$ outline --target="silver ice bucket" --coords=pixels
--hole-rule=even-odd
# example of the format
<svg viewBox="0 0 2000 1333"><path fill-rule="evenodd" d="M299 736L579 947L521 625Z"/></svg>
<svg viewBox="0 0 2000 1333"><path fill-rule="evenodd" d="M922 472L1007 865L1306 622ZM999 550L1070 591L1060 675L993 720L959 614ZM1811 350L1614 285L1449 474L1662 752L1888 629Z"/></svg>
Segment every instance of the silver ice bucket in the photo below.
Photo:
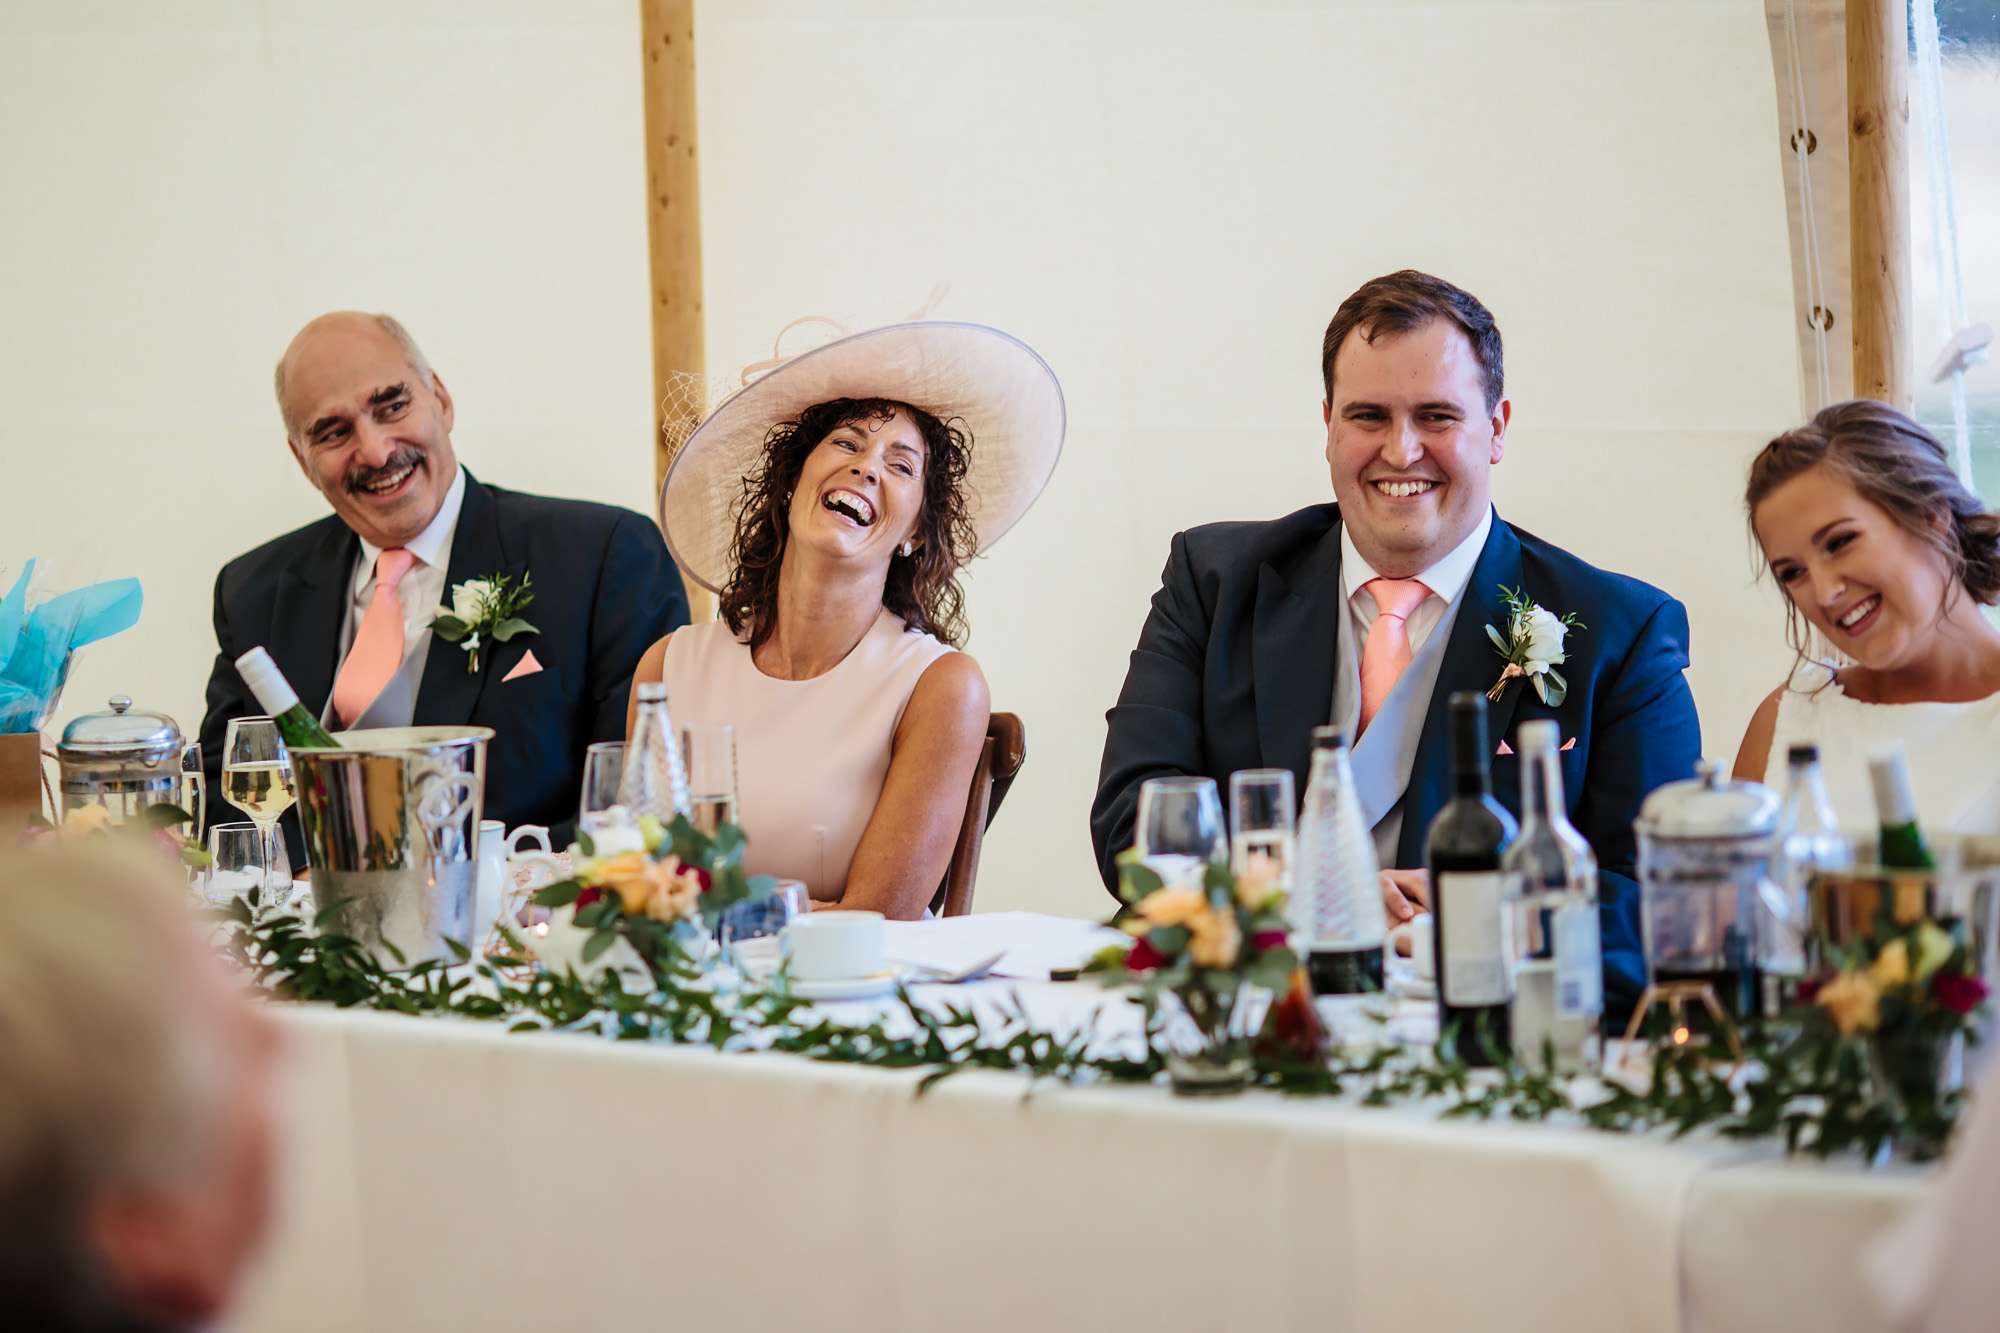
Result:
<svg viewBox="0 0 2000 1333"><path fill-rule="evenodd" d="M323 928L353 937L387 967L409 966L428 959L456 959L448 940L472 949L477 878L477 837L482 814L486 745L495 732L484 727L415 727L354 730L341 735L342 749L290 749L315 901L337 909Z"/></svg>

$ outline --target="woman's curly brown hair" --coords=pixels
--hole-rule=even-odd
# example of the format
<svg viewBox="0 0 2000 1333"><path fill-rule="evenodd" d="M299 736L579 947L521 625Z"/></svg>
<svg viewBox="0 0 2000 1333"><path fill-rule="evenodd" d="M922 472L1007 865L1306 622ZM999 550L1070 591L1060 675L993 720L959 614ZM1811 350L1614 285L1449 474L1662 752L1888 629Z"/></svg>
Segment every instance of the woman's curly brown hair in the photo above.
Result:
<svg viewBox="0 0 2000 1333"><path fill-rule="evenodd" d="M789 507L807 457L832 431L845 424L887 422L898 410L911 417L924 441L923 507L913 536L919 544L910 556L893 557L883 594L884 607L904 620L910 630L928 633L951 646L962 646L967 630L957 572L977 551L965 482L973 439L960 419L944 420L911 404L884 398L841 398L816 404L767 433L762 462L744 478L732 545L733 572L719 599L719 612L733 633L756 649L775 631L780 569L789 538Z"/></svg>

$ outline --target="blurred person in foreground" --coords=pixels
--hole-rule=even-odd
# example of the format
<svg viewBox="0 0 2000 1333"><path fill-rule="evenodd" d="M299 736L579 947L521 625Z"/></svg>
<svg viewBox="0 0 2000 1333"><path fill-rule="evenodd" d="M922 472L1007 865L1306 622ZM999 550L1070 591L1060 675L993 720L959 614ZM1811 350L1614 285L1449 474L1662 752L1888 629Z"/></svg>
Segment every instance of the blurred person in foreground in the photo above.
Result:
<svg viewBox="0 0 2000 1333"><path fill-rule="evenodd" d="M203 1326L225 1313L267 1227L273 1198L275 1031L201 945L175 878L138 849L95 838L0 854L0 1033L0 1302L8 1327L45 1331L174 1329Z"/></svg>

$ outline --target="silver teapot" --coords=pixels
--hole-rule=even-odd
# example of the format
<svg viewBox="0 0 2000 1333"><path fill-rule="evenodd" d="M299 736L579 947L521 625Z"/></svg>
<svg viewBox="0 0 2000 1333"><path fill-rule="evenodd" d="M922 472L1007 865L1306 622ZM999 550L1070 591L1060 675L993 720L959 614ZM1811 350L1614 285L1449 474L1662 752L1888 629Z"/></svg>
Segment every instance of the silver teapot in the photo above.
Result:
<svg viewBox="0 0 2000 1333"><path fill-rule="evenodd" d="M1720 1002L1738 1022L1761 1013L1766 1006L1760 915L1783 898L1772 878L1781 805L1780 794L1761 784L1725 779L1718 765L1703 760L1695 779L1666 784L1646 798L1636 825L1643 926L1649 978L1653 983L1700 982L1709 985Z"/></svg>
<svg viewBox="0 0 2000 1333"><path fill-rule="evenodd" d="M192 816L196 830L202 826L205 791L200 744L186 740L174 719L162 713L133 709L131 697L120 695L108 700L108 710L79 716L66 727L58 744L61 813L93 805L107 808L115 822L140 819L150 807L163 803L180 806Z"/></svg>

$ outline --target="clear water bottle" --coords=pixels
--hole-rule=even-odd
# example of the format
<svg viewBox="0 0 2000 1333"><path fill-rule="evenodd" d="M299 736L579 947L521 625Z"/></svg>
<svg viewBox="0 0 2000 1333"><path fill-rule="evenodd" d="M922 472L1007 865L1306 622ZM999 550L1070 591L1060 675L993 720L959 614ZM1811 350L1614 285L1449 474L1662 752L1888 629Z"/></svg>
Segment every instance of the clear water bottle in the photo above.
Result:
<svg viewBox="0 0 2000 1333"><path fill-rule="evenodd" d="M1853 841L1840 830L1824 781L1816 745L1800 744L1787 749L1788 780L1777 828L1773 874L1762 890L1758 913L1759 951L1764 979L1763 1009L1766 1017L1775 1017L1783 1010L1806 968L1806 942L1810 926L1809 886L1815 872L1851 869L1855 855Z"/></svg>
<svg viewBox="0 0 2000 1333"><path fill-rule="evenodd" d="M1522 821L1518 835L1503 856L1502 867L1518 884L1514 935L1518 956L1509 1024L1515 1055L1531 1068L1542 1068L1546 1058L1555 1072L1578 1072L1598 1066L1603 989L1597 865L1589 844L1567 819L1557 745L1558 725L1549 719L1522 723L1517 736L1522 766Z"/></svg>
<svg viewBox="0 0 2000 1333"><path fill-rule="evenodd" d="M667 707L665 683L654 681L636 685L637 709L619 789L619 802L634 819L650 813L666 825L677 816L693 817L684 761Z"/></svg>
<svg viewBox="0 0 2000 1333"><path fill-rule="evenodd" d="M1298 835L1298 859L1293 874L1292 919L1314 994L1340 994L1381 990L1383 979L1383 950L1387 927L1375 847L1360 804L1343 731L1323 726L1313 731L1312 765Z"/></svg>

